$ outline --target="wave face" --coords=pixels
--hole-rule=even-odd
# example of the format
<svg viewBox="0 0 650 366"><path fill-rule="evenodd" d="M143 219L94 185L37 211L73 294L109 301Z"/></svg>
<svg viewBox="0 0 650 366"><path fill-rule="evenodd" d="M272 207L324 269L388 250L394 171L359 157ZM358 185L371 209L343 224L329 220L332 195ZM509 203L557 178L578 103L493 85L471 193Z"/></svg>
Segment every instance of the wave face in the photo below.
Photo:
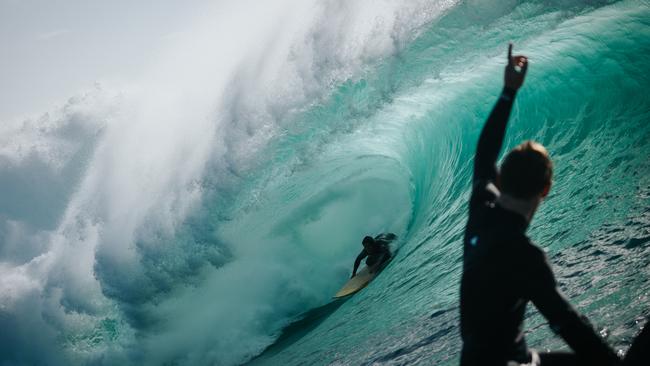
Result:
<svg viewBox="0 0 650 366"><path fill-rule="evenodd" d="M70 100L63 108L29 120L3 123L0 129L0 331L0 364L50 364L236 365L249 361L278 339L282 329L307 311L326 304L348 276L364 235L390 231L399 234L399 254L370 286L303 331L298 341L254 360L260 364L457 364L460 345L457 310L463 231L473 152L480 129L500 90L507 42L530 57L529 75L513 109L504 149L509 149L523 139L539 140L549 149L556 167L554 186L528 232L547 252L563 290L618 350L627 348L647 313L650 248L650 75L650 9L646 1L413 1L405 5L388 1L286 1L266 4L217 5L185 32L146 76L126 90L106 90L100 86ZM562 345L534 310L527 313L528 342L534 348L558 348Z"/></svg>

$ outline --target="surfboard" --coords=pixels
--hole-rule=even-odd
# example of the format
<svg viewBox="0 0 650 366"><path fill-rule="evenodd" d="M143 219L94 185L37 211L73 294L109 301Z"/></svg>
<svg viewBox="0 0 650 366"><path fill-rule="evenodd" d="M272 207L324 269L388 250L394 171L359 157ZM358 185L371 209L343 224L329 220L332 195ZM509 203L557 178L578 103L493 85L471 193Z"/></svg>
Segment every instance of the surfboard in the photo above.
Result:
<svg viewBox="0 0 650 366"><path fill-rule="evenodd" d="M366 266L360 271L345 284L332 298L339 298L347 296L355 293L361 290L375 277L377 273L370 273L369 268Z"/></svg>

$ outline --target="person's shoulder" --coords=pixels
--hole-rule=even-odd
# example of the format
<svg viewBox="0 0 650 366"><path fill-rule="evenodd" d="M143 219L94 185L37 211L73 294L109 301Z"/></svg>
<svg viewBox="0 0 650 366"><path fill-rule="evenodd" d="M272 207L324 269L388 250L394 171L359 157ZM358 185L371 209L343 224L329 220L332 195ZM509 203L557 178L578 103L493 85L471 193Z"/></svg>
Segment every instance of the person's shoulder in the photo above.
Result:
<svg viewBox="0 0 650 366"><path fill-rule="evenodd" d="M519 247L522 255L526 258L529 263L547 263L547 256L545 251L530 240L527 236L522 234L519 239L520 243Z"/></svg>
<svg viewBox="0 0 650 366"><path fill-rule="evenodd" d="M522 273L526 273L526 276L531 283L536 283L545 286L555 286L556 281L553 273L552 266L545 251L540 247L536 245L528 239L527 245L522 246L522 249L525 254L522 259L521 264Z"/></svg>

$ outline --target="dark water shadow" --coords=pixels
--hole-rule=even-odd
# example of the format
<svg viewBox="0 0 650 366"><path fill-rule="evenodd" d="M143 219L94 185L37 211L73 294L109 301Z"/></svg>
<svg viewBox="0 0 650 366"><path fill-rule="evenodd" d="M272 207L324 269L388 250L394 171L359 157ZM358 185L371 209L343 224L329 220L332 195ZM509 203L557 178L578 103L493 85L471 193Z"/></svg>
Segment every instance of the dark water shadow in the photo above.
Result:
<svg viewBox="0 0 650 366"><path fill-rule="evenodd" d="M258 364L275 355L293 344L309 333L319 325L331 315L352 296L336 299L329 303L320 307L312 309L302 314L297 321L293 322L282 330L281 334L274 343L269 346L260 354L247 363L247 365L253 365Z"/></svg>

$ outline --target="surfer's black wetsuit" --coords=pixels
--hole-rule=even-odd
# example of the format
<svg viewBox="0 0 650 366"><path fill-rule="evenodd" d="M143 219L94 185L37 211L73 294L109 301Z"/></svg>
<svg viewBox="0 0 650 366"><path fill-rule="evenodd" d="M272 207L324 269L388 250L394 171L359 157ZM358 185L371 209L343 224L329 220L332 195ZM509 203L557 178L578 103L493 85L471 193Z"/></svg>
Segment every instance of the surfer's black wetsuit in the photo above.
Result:
<svg viewBox="0 0 650 366"><path fill-rule="evenodd" d="M525 234L528 224L527 220L519 214L500 207L496 202L499 192L494 183L497 175L496 164L516 91L504 89L489 117L479 139L475 159L473 187L469 205L469 216L464 238L464 261L461 288L461 334L463 341L461 365L506 365L507 361L530 362L531 356L524 339L522 329L526 305L530 300L550 323L551 328L567 342L576 354L542 354L542 365L554 364L550 360L569 357L576 361L583 360L595 365L617 364L618 358L595 332L586 319L577 312L560 292L544 252L533 244Z"/></svg>
<svg viewBox="0 0 650 366"><path fill-rule="evenodd" d="M391 258L391 253L388 243L396 238L395 234L389 233L387 234L381 234L376 237L374 243L376 249L371 253L364 248L355 260L352 276L353 278L356 274L357 270L362 260L367 257L366 264L369 267L377 266L383 264Z"/></svg>

